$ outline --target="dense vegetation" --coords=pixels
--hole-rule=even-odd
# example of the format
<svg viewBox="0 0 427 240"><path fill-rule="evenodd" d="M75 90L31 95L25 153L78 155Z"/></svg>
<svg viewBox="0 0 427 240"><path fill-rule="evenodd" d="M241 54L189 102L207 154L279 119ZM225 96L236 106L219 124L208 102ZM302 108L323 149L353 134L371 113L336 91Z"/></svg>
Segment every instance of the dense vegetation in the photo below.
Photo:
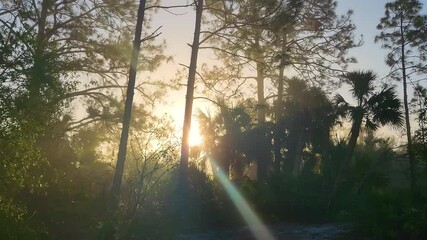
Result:
<svg viewBox="0 0 427 240"><path fill-rule="evenodd" d="M353 224L355 236L365 239L427 239L427 90L424 82L427 71L427 16L421 14L423 5L417 0L397 0L385 6L385 16L378 21L376 41L387 50L386 63L390 68L390 75L378 76L374 69L348 70L357 61L348 54L350 50L362 46L362 41L354 36L355 26L351 20L352 10L340 16L335 0L297 0L221 0L189 1L188 5L162 6L158 0L140 1L139 26L143 26L142 39L131 40L135 30L138 6L133 0L46 0L34 1L0 0L0 239L176 239L184 233L236 227L247 223L225 182L234 185L266 224L277 222L308 223L343 222ZM132 72L149 76L163 64L173 65L157 30L152 30L150 21L160 8L169 11L175 8L197 9L196 28L190 65L177 75L178 81L138 78L135 87L135 101L129 100L128 80ZM172 92L183 86L187 88L187 100L183 138L179 139L172 118L158 114ZM203 141L200 145L189 146L191 118L198 122ZM376 133L383 125L395 129L395 135L402 131L405 140ZM209 110L192 110L192 100L207 99ZM198 50L206 51L213 60L197 67ZM120 142L124 167L123 173L116 166ZM125 109L132 112L129 130L126 125ZM180 84L182 72L188 79L188 84ZM403 83L402 100L396 85ZM333 91L337 85L344 86L340 94ZM123 142L123 134L129 134L129 142Z"/></svg>

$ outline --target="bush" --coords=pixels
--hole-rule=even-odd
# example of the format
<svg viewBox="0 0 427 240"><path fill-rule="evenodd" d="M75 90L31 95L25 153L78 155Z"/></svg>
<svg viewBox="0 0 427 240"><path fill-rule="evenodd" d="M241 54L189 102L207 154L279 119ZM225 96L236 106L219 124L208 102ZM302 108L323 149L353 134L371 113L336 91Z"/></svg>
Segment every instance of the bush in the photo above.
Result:
<svg viewBox="0 0 427 240"><path fill-rule="evenodd" d="M355 212L355 216L358 223L360 223L360 230L372 239L427 239L427 203L426 199L420 198L413 199L409 190L393 190L381 191L377 190L365 195L366 196L361 197L359 204Z"/></svg>
<svg viewBox="0 0 427 240"><path fill-rule="evenodd" d="M283 174L272 174L265 183L247 180L239 184L242 192L246 195L250 202L253 202L258 212L266 218L281 221L316 222L324 221L328 218L326 206L327 192L322 190L322 182L315 176L312 178L295 178L291 176Z"/></svg>
<svg viewBox="0 0 427 240"><path fill-rule="evenodd" d="M0 195L0 239L7 240L40 240L49 239L46 234L42 227L37 224L33 217L29 216L26 209L23 205L15 203L6 199Z"/></svg>

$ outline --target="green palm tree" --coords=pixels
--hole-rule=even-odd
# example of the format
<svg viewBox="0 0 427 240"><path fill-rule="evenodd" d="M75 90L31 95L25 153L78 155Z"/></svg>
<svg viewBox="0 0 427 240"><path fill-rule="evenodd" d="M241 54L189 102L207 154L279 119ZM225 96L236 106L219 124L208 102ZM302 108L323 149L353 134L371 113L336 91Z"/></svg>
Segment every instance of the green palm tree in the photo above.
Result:
<svg viewBox="0 0 427 240"><path fill-rule="evenodd" d="M356 103L355 105L352 105L345 100L343 96L337 94L334 99L335 104L339 115L350 117L352 124L349 140L347 145L346 154L338 171L333 187L329 203L336 190L344 169L347 167L352 157L360 131L363 125L368 129L375 130L382 126L388 124L400 127L403 123L403 115L401 109L401 102L397 95L394 86L383 85L379 91L375 91L375 82L377 79L376 74L372 71L353 71L344 75L344 82L351 86L350 91Z"/></svg>

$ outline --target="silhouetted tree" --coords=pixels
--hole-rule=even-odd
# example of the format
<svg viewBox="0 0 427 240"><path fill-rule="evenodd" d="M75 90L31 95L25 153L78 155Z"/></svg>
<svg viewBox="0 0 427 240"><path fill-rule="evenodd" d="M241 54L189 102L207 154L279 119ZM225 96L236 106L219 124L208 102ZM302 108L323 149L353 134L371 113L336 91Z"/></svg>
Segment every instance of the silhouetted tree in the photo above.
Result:
<svg viewBox="0 0 427 240"><path fill-rule="evenodd" d="M236 179L242 178L246 166L252 159L248 159L249 155L243 156L249 152L248 151L250 143L257 141L256 139L247 137L247 134L251 129L253 125L251 117L247 111L247 103L238 103L236 107L229 106L223 101L219 101L218 112L213 115L209 113L199 112L197 116L200 127L200 131L203 136L203 150L212 156L226 176ZM230 176L230 170L232 174Z"/></svg>
<svg viewBox="0 0 427 240"><path fill-rule="evenodd" d="M283 100L283 108L281 111L284 113L280 121L276 123L282 129L279 133L281 140L280 151L285 158L284 166L287 171L295 176L299 175L302 169L302 162L303 151L305 147L311 146L316 153L326 155L327 146L329 143L329 133L332 126L335 121L335 115L333 111L332 104L325 94L320 88L307 86L307 83L299 79L294 78L287 81L286 86L285 96ZM282 153L286 150L285 154Z"/></svg>
<svg viewBox="0 0 427 240"><path fill-rule="evenodd" d="M399 126L403 125L403 118L401 110L401 103L395 91L394 87L390 86L384 85L380 91L375 91L375 82L377 78L375 74L371 71L353 71L344 75L344 82L351 86L350 91L356 103L354 106L349 103L339 94L335 96L334 100L339 113L347 115L351 119L352 125L346 151L346 154L340 165L332 190L331 197L335 194L336 190L345 170L350 163L363 124L367 129L375 130L379 127L388 124Z"/></svg>
<svg viewBox="0 0 427 240"><path fill-rule="evenodd" d="M283 96L283 74L285 70L295 70L306 79L319 83L324 79L342 70L349 63L355 60L346 56L349 49L358 45L354 40L353 34L354 26L350 20L351 12L343 16L338 16L335 12L337 2L331 1L279 1L274 0L270 1L217 1L208 5L210 13L215 16L209 23L211 27L211 31L204 31L206 35L210 36L211 45L202 48L213 49L222 62L224 66L216 66L211 69L206 69L204 77L208 87L215 89L214 85L220 85L218 81L228 81L240 87L250 80L256 80L258 123L262 125L266 122L266 115L268 108L267 100L264 93L265 81L271 80L278 83L280 95L276 103L280 103ZM266 151L264 158L259 159L259 175L261 180L266 174L270 160ZM280 157L276 146L276 158L280 163ZM276 112L277 118L282 114ZM229 89L231 84L225 84Z"/></svg>
<svg viewBox="0 0 427 240"><path fill-rule="evenodd" d="M385 5L385 14L376 28L382 32L376 36L375 41L382 43L382 47L390 50L385 61L391 68L391 77L397 80L402 80L403 88L403 103L404 107L407 141L407 152L409 157L410 171L410 179L411 189L415 192L416 184L416 177L415 160L412 147L412 136L410 118L410 113L408 99L408 84L412 75L427 72L426 64L427 54L427 16L419 14L422 8L422 4L417 0L396 0Z"/></svg>
<svg viewBox="0 0 427 240"><path fill-rule="evenodd" d="M197 62L200 40L200 34L204 0L198 0L195 2L196 8L196 13L195 28L194 33L193 42L191 46L191 55L188 76L187 85L186 100L184 116L183 132L182 139L181 153L180 168L180 172L181 178L187 178L186 173L188 167L189 153L189 135L191 127L192 110L194 94L194 90L196 75L197 66Z"/></svg>

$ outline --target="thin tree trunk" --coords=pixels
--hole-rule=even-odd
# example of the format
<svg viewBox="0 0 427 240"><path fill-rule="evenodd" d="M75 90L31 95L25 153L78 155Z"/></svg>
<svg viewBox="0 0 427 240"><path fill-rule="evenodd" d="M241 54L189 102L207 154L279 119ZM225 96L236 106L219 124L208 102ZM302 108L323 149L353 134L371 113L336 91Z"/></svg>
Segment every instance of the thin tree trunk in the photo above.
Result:
<svg viewBox="0 0 427 240"><path fill-rule="evenodd" d="M189 135L191 127L192 111L194 91L195 79L199 46L200 33L201 25L201 21L203 9L203 0L197 0L195 28L191 55L189 70L187 87L186 98L185 111L183 128L182 143L181 148L180 171L180 176L183 178L187 178L187 174L189 158Z"/></svg>
<svg viewBox="0 0 427 240"><path fill-rule="evenodd" d="M287 168L288 172L290 172L293 176L297 177L300 173L301 161L301 157L304 146L304 144L306 137L306 130L305 132L306 124L306 119L305 110L301 110L297 118L293 120L292 127L290 135L290 142L293 142L289 146L289 150L287 158L287 163L289 164Z"/></svg>
<svg viewBox="0 0 427 240"><path fill-rule="evenodd" d="M41 6L40 17L37 26L38 27L36 39L36 43L34 55L34 63L29 84L29 94L32 104L36 106L39 105L39 102L41 83L44 79L42 79L44 74L46 74L42 71L43 65L43 57L45 50L46 45L45 40L46 22L48 14L48 10L51 0L43 0Z"/></svg>
<svg viewBox="0 0 427 240"><path fill-rule="evenodd" d="M257 74L256 78L257 84L257 102L258 100L257 109L257 114L258 126L264 127L266 120L266 112L267 108L266 101L264 95L264 68L261 62L258 62L256 66ZM261 151L261 152L257 158L257 180L264 180L267 176L269 161L269 155L267 150L267 146L268 143L264 141L265 135L263 131L259 137L263 139L262 140L263 146L259 146ZM262 58L257 58L260 59Z"/></svg>
<svg viewBox="0 0 427 240"><path fill-rule="evenodd" d="M410 170L410 185L412 193L415 194L416 189L416 185L415 162L415 157L413 152L412 143L411 130L409 112L408 100L407 91L407 81L405 57L405 45L404 36L403 17L401 17L400 27L401 47L401 59L402 69L403 91L403 99L405 114L406 131L407 137L407 150L409 158Z"/></svg>
<svg viewBox="0 0 427 240"><path fill-rule="evenodd" d="M304 142L306 134L305 125L305 117L303 117L303 122L302 120L299 124L297 135L297 140L294 152L295 153L293 157L293 165L292 174L294 177L298 177L300 173L301 167L301 160L302 154L304 147Z"/></svg>
<svg viewBox="0 0 427 240"><path fill-rule="evenodd" d="M344 172L350 163L351 159L353 155L356 144L360 133L361 125L363 119L363 115L355 119L352 126L350 138L347 147L346 154L343 160L340 165L339 169L334 182L332 188L328 201L328 209L331 205L332 199L335 195Z"/></svg>
<svg viewBox="0 0 427 240"><path fill-rule="evenodd" d="M275 119L274 140L274 168L277 173L281 172L282 152L281 154L282 143L281 139L282 127L280 126L280 122L282 119L283 104L283 100L284 84L283 85L284 77L284 66L280 66L279 72L278 85L278 93L276 107Z"/></svg>
<svg viewBox="0 0 427 240"><path fill-rule="evenodd" d="M195 81L198 53L200 42L201 21L203 9L204 0L197 0L196 5L196 15L194 35L193 39L190 63L189 68L187 87L185 108L182 140L178 184L176 191L176 213L179 220L178 227L182 230L191 226L190 219L188 218L189 214L188 207L189 206L188 199L188 174L189 152L189 135L191 127L192 111Z"/></svg>
<svg viewBox="0 0 427 240"><path fill-rule="evenodd" d="M141 41L142 28L145 10L146 0L140 0L140 3L137 16L137 20L134 37L132 54L129 73L129 78L124 112L123 119L123 123L118 154L118 159L116 165L111 194L112 200L108 222L104 235L101 235L101 239L114 239L116 234L114 228L117 221L117 213L119 206L121 190L121 186L126 156L127 146L133 101L136 78L137 67L140 49Z"/></svg>
<svg viewBox="0 0 427 240"><path fill-rule="evenodd" d="M258 124L261 125L265 123L266 119L266 108L267 108L265 99L264 94L264 75L262 63L257 63L256 67L257 69L257 74L256 78L257 84L257 100L258 104L257 107L257 116Z"/></svg>

